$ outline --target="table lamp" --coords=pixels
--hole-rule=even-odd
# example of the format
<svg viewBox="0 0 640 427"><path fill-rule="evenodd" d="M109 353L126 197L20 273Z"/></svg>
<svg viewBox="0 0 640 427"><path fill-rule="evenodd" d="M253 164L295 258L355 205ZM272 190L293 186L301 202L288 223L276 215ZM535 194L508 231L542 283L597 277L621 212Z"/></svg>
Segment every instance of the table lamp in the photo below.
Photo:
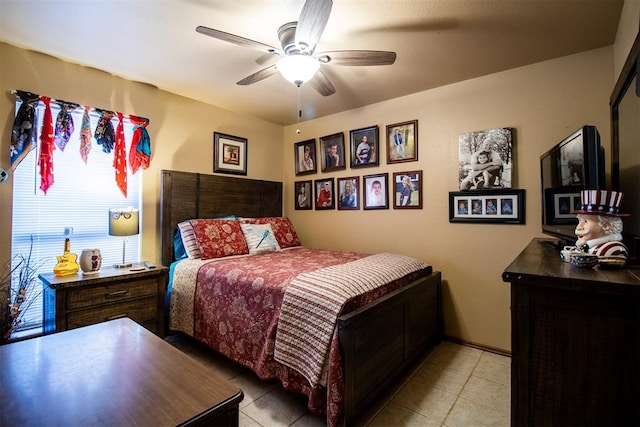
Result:
<svg viewBox="0 0 640 427"><path fill-rule="evenodd" d="M109 235L116 236L124 236L123 243L123 249L122 264L114 264L114 267L119 268L124 268L131 267L133 263L126 263L125 259L126 241L126 236L135 235L139 233L139 210L132 208L115 208L109 210Z"/></svg>

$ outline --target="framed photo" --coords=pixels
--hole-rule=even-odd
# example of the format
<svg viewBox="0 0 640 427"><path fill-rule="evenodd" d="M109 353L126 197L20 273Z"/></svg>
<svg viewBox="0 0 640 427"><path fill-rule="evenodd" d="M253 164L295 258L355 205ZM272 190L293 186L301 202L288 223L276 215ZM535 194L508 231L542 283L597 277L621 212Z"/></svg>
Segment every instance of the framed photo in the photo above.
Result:
<svg viewBox="0 0 640 427"><path fill-rule="evenodd" d="M389 209L388 194L388 173L382 173L380 174L367 175L363 176L364 198L364 210L375 209Z"/></svg>
<svg viewBox="0 0 640 427"><path fill-rule="evenodd" d="M350 149L351 167L353 168L373 166L379 166L379 131L378 126L370 126L372 127L363 128L350 131Z"/></svg>
<svg viewBox="0 0 640 427"><path fill-rule="evenodd" d="M422 209L422 171L410 171L408 172L403 172L393 173L394 193L394 209Z"/></svg>
<svg viewBox="0 0 640 427"><path fill-rule="evenodd" d="M325 179L315 180L315 210L324 210L335 209L334 182L334 178L329 178Z"/></svg>
<svg viewBox="0 0 640 427"><path fill-rule="evenodd" d="M413 120L405 122L388 125L386 126L387 138L387 164L413 161L418 161L418 120Z"/></svg>
<svg viewBox="0 0 640 427"><path fill-rule="evenodd" d="M512 188L513 167L512 128L496 128L482 131L466 133L459 136L459 191L487 189Z"/></svg>
<svg viewBox="0 0 640 427"><path fill-rule="evenodd" d="M247 139L230 135L214 132L214 172L242 175L247 175Z"/></svg>
<svg viewBox="0 0 640 427"><path fill-rule="evenodd" d="M356 210L360 209L359 198L359 177L355 176L353 177L339 178L337 179L338 193L338 210Z"/></svg>
<svg viewBox="0 0 640 427"><path fill-rule="evenodd" d="M314 138L306 141L299 142L295 144L295 175L301 175L311 174L317 172L316 142Z"/></svg>
<svg viewBox="0 0 640 427"><path fill-rule="evenodd" d="M449 192L449 222L488 223L525 224L525 189L518 189L512 190L502 189L491 191L492 192L471 190L462 192Z"/></svg>
<svg viewBox="0 0 640 427"><path fill-rule="evenodd" d="M295 210L312 210L312 180L306 181L298 181L294 182L294 198Z"/></svg>
<svg viewBox="0 0 640 427"><path fill-rule="evenodd" d="M336 170L346 169L345 151L344 144L344 132L338 133L326 136L320 138L322 172L326 172Z"/></svg>
<svg viewBox="0 0 640 427"><path fill-rule="evenodd" d="M547 211L545 216L546 216L551 224L576 224L576 216L577 215L570 213L581 208L581 194L579 190L575 189L571 190L566 188L562 189L554 189L545 189L544 194L545 200L544 207Z"/></svg>

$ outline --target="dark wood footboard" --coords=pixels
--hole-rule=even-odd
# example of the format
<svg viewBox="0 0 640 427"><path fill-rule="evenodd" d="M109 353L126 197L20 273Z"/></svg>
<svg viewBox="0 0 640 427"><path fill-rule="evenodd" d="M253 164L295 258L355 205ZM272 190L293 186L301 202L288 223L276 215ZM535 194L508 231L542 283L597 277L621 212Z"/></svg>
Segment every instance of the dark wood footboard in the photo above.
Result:
<svg viewBox="0 0 640 427"><path fill-rule="evenodd" d="M339 339L345 380L345 406L342 421L348 426L353 425L358 416L385 391L397 379L399 375L429 348L439 342L442 336L441 287L441 272L435 272L414 282L370 304L338 318Z"/></svg>

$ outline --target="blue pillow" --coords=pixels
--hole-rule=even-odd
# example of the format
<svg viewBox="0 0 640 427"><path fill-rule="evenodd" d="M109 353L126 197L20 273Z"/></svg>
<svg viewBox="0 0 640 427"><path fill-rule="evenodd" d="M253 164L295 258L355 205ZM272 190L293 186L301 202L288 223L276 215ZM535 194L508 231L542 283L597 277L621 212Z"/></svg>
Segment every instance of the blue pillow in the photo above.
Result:
<svg viewBox="0 0 640 427"><path fill-rule="evenodd" d="M175 260L180 260L188 257L181 236L179 228L176 228L173 238L174 256Z"/></svg>

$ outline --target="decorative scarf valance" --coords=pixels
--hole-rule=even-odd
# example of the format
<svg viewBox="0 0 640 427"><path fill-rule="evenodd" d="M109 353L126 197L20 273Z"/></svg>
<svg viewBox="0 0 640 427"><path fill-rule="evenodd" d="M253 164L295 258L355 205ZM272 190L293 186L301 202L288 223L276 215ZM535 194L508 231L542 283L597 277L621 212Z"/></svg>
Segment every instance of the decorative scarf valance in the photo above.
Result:
<svg viewBox="0 0 640 427"><path fill-rule="evenodd" d="M12 171L16 169L24 157L33 149L39 149L38 162L40 174L40 188L45 194L54 182L53 151L57 148L63 153L67 145L76 143L72 138L75 130L74 115L82 113L75 118L81 125L77 141L79 145L78 152L86 165L92 148L92 139L101 147L104 154L113 153L113 162L116 183L123 195L127 197L127 163L129 164L131 173L135 174L140 169L147 169L151 161L151 141L146 128L150 122L148 118L125 114L88 106L82 106L76 103L54 99L22 90L12 91L16 98L17 109L12 129L10 150ZM133 127L133 134L129 143L128 160L124 128L125 124ZM97 119L97 123L92 133L90 115ZM52 107L59 111L54 119ZM39 120L39 112L43 113L43 119ZM39 148L36 141L40 141Z"/></svg>

